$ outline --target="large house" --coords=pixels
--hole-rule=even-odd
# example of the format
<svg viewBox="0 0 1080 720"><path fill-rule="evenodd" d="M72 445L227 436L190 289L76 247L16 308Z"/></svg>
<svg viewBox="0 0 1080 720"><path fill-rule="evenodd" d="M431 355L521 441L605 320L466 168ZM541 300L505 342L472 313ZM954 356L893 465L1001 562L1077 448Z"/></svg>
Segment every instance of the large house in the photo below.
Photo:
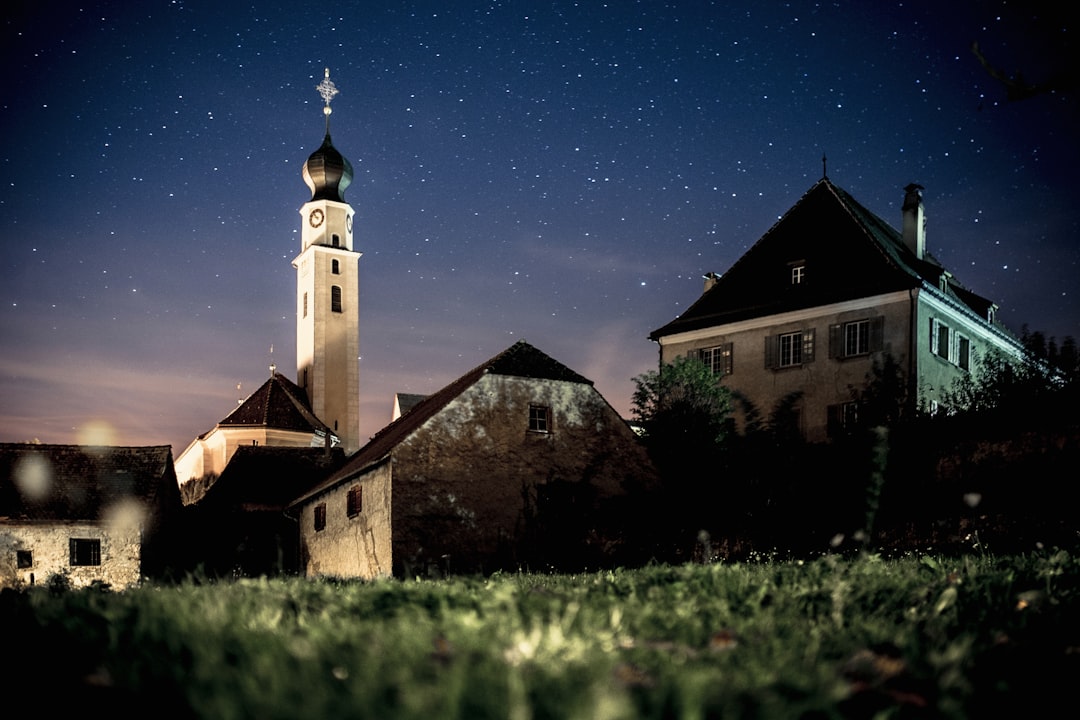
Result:
<svg viewBox="0 0 1080 720"><path fill-rule="evenodd" d="M763 417L782 405L793 408L801 433L808 441L824 441L858 420L859 404L851 389L864 387L876 364L882 368L888 358L904 377L906 402L934 407L956 378L978 370L977 358L992 350L1019 358L1023 346L997 320L995 304L965 287L927 251L921 186L906 186L899 232L825 177L821 179L723 275L707 274L703 294L684 313L649 335L659 344L661 365L683 356L697 357Z"/></svg>
<svg viewBox="0 0 1080 720"><path fill-rule="evenodd" d="M169 446L138 447L104 447L69 445L0 444L0 584L25 586L48 581L53 576L65 577L75 588L99 582L121 589L135 585L144 577L161 576L170 570L176 557L177 530L181 504Z"/></svg>
<svg viewBox="0 0 1080 720"><path fill-rule="evenodd" d="M624 549L624 532L637 530L625 504L653 487L656 475L634 432L587 379L522 340L417 403L372 438L345 466L295 501L289 511L299 522L302 572L307 576L368 577L435 572L476 572L527 566L567 568L611 561Z"/></svg>

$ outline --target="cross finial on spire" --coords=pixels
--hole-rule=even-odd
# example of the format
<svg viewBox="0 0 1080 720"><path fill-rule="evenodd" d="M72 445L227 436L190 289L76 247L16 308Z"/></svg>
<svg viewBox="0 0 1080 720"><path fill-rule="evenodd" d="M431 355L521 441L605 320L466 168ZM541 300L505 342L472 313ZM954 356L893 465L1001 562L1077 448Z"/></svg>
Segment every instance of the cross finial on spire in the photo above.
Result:
<svg viewBox="0 0 1080 720"><path fill-rule="evenodd" d="M331 112L330 104L332 100L339 92L334 84L330 79L330 73L329 68L325 68L324 73L324 77L321 83L315 87L324 101L324 114L328 116Z"/></svg>
<svg viewBox="0 0 1080 720"><path fill-rule="evenodd" d="M823 178L827 178L827 158L825 154L823 153L822 159L823 169Z"/></svg>

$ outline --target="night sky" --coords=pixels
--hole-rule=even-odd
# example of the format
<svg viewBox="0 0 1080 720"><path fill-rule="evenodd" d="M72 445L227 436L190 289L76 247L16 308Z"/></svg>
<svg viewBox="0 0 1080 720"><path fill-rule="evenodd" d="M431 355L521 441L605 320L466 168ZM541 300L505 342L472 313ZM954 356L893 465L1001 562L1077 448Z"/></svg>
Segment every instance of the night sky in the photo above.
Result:
<svg viewBox="0 0 1080 720"><path fill-rule="evenodd" d="M295 379L295 257L300 250L300 206L310 198L300 168L323 138L322 101L315 88L327 67L340 93L332 102L331 135L356 172L346 197L356 212L360 259L361 439L390 421L394 392L430 393L522 338L590 379L615 408L628 417L634 376L656 367L659 348L646 337L699 297L704 272L723 272L822 176L824 154L830 179L896 227L905 184L923 184L929 250L969 288L996 301L1008 327L1080 338L1080 253L1076 201L1080 196L1080 113L1060 74L1076 68L1074 28L1042 2L454 2L285 3L161 1L64 4L14 0L2 12L0 115L0 441L171 444L176 455L267 379L270 364ZM1014 99L971 50L973 40L990 66L1028 85L1058 84Z"/></svg>

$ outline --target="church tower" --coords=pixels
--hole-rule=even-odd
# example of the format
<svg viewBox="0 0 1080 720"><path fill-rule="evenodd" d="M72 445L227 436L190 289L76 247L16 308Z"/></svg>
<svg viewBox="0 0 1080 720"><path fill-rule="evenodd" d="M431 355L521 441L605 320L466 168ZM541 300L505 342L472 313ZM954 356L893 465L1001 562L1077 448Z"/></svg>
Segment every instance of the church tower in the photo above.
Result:
<svg viewBox="0 0 1080 720"><path fill-rule="evenodd" d="M316 88L324 100L325 136L322 144L303 165L303 178L311 192L311 199L300 208L302 222L301 251L292 263L297 272L296 342L297 356L297 385L307 392L313 413L336 434L348 454L359 449L359 353L358 262L361 254L353 249L353 208L344 200L344 192L353 179L352 164L332 145L330 133L331 100L338 92L326 69L323 81Z"/></svg>

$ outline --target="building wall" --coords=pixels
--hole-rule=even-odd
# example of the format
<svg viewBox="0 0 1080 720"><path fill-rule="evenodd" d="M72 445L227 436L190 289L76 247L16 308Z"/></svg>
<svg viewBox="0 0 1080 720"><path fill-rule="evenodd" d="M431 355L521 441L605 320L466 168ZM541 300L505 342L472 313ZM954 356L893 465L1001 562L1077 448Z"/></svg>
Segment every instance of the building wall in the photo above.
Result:
<svg viewBox="0 0 1080 720"><path fill-rule="evenodd" d="M300 564L304 575L308 577L359 577L368 579L390 575L392 566L391 543L391 484L393 468L390 462L384 462L354 480L342 483L304 503L300 508L299 527L301 546ZM361 511L350 518L347 512L347 493L355 486L361 487ZM325 527L321 530L315 530L315 508L321 505L326 509Z"/></svg>
<svg viewBox="0 0 1080 720"><path fill-rule="evenodd" d="M393 520L395 573L403 574L436 570L455 572L487 571L558 556L558 543L572 543L579 552L586 553L579 536L598 523L604 502L652 482L651 467L633 432L595 389L587 384L487 374L397 446L394 452ZM550 408L549 432L529 431L530 406Z"/></svg>
<svg viewBox="0 0 1080 720"><path fill-rule="evenodd" d="M923 292L919 294L916 340L918 363L918 391L922 400L932 409L932 404L941 400L943 392L950 390L957 379L969 373L979 373L979 359L993 350L1018 360L1022 355L1020 343L988 328L986 324L955 308L930 293ZM967 361L962 360L961 339L968 340ZM934 347L935 328L942 328L946 331L938 336L938 351Z"/></svg>
<svg viewBox="0 0 1080 720"><path fill-rule="evenodd" d="M141 530L138 524L121 523L109 527L88 523L74 523L49 524L29 523L0 524L0 586L26 585L46 583L53 574L66 576L73 587L84 587L96 581L107 583L115 589L123 589L137 584L140 579L141 548L140 544ZM100 540L100 565L71 566L70 542L72 538ZM31 552L32 566L25 568L17 568L17 553L20 549Z"/></svg>
<svg viewBox="0 0 1080 720"><path fill-rule="evenodd" d="M798 405L800 429L807 440L818 442L827 439L828 406L851 401L851 388L864 386L875 359L880 361L887 353L905 368L910 354L909 332L914 301L905 291L842 303L718 326L661 338L661 363L672 363L675 358L690 355L696 356L701 349L731 344L731 373L723 378L724 385L749 399L763 418L767 418L781 400L792 393L801 391L802 397ZM870 353L843 358L830 356L830 327L880 317L882 335L880 349ZM814 335L812 360L788 367L773 369L766 367L766 339L780 334L811 331ZM745 420L740 413L736 419Z"/></svg>

